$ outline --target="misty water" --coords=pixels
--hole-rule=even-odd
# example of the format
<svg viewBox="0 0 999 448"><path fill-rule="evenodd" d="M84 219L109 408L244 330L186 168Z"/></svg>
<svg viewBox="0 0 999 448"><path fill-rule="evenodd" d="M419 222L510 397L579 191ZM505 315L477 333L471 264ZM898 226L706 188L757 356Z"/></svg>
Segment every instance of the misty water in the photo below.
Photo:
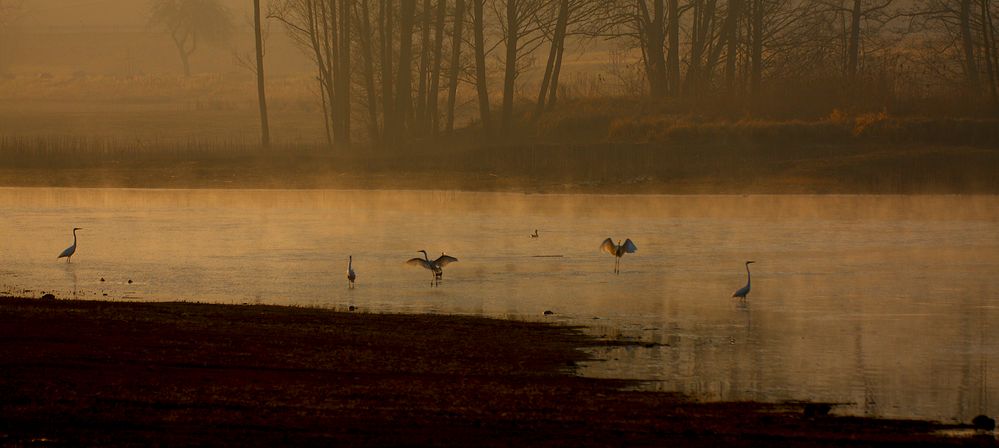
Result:
<svg viewBox="0 0 999 448"><path fill-rule="evenodd" d="M0 293L38 297L48 291L61 298L285 304L375 312L453 313L581 325L592 335L638 344L589 350L597 359L580 367L582 375L646 380L640 387L684 393L703 400L816 400L843 403L836 413L965 421L978 414L999 414L999 209L999 198L984 196L777 196L541 195L424 191L43 189L9 188L0 191ZM423 248L435 257L444 251L461 261L446 267L440 287L430 287L431 272L403 263ZM614 259L597 248L605 237L633 239L639 250L622 258L620 275L613 274ZM743 261L754 259L752 291L745 303L729 296L747 282ZM77 253L69 264L55 257L71 243L73 226L81 227ZM352 253L358 277L356 290L347 289L346 264Z"/></svg>

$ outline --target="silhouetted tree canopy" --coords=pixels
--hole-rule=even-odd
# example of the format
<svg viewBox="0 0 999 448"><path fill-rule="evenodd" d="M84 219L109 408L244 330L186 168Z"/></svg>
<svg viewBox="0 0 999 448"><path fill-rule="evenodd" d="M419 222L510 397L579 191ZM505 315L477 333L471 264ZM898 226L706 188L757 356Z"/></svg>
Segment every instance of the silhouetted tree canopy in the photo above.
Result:
<svg viewBox="0 0 999 448"><path fill-rule="evenodd" d="M205 42L217 43L226 41L232 33L233 25L230 11L218 0L153 0L151 6L150 24L164 28L169 33L177 48L179 56L183 64L185 75L190 76L190 57L197 49L200 43Z"/></svg>

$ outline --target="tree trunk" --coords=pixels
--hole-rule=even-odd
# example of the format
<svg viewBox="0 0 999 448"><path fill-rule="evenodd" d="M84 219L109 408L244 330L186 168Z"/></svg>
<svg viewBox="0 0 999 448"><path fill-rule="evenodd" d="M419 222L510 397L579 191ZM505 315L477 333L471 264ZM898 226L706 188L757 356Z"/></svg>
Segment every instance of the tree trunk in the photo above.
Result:
<svg viewBox="0 0 999 448"><path fill-rule="evenodd" d="M994 22L992 18L991 9L987 9L988 13L988 25L990 32L991 40L990 44L992 49L993 63L993 71L996 75L997 78L999 78L999 41L996 37ZM999 79L996 80L999 84Z"/></svg>
<svg viewBox="0 0 999 448"><path fill-rule="evenodd" d="M549 88L551 83L557 57L564 38L569 13L568 0L561 0L555 28L551 42L550 51L539 93L534 114L532 119L537 120L544 111L546 102L549 95Z"/></svg>
<svg viewBox="0 0 999 448"><path fill-rule="evenodd" d="M312 0L305 0L307 27L307 33L318 73L317 79L320 85L320 93L323 112L324 125L326 130L327 142L332 147L331 117L334 113L332 109L333 105L330 79L331 75L325 54L326 47L322 44L326 42L325 35L320 36L324 29L320 23L321 12L322 8L316 8Z"/></svg>
<svg viewBox="0 0 999 448"><path fill-rule="evenodd" d="M994 106L999 106L999 92L997 92L996 74L993 67L994 51L993 47L994 39L994 30L992 26L991 15L988 8L988 0L980 0L981 17L982 27L982 45L985 55L986 74L990 92Z"/></svg>
<svg viewBox="0 0 999 448"><path fill-rule="evenodd" d="M707 59L704 65L705 69L705 78L702 82L706 84L710 79L723 51L727 50L725 71L726 83L726 91L731 92L734 85L735 72L735 57L737 53L737 39L738 23L741 16L741 0L729 0L726 14L726 18L719 36L719 43L709 50ZM708 32L707 39L710 40L714 32Z"/></svg>
<svg viewBox="0 0 999 448"><path fill-rule="evenodd" d="M725 31L727 42L727 51L725 73L726 90L731 96L734 92L735 88L735 78L736 60L738 56L738 27L739 19L742 13L742 0L729 0L725 27Z"/></svg>
<svg viewBox="0 0 999 448"><path fill-rule="evenodd" d="M263 47L261 27L260 0L254 0L254 19L256 58L256 67L258 98L259 112L261 127L261 143L264 148L268 147L270 143L270 139L265 86L265 80L263 56Z"/></svg>
<svg viewBox="0 0 999 448"><path fill-rule="evenodd" d="M351 20L349 4L351 0L340 0L338 9L339 29L337 42L338 48L338 74L337 78L339 91L337 96L340 104L340 115L339 119L340 133L339 145L343 148L348 148L351 144L351 110L350 91L351 69Z"/></svg>
<svg viewBox="0 0 999 448"><path fill-rule="evenodd" d="M424 0L421 22L420 64L419 65L419 82L417 91L416 118L415 126L419 129L418 133L423 133L427 126L426 114L428 82L428 69L430 54L431 2L431 0Z"/></svg>
<svg viewBox="0 0 999 448"><path fill-rule="evenodd" d="M669 22L668 27L668 69L667 73L668 85L668 95L676 97L679 93L680 73L679 50L679 11L678 0L669 0L668 7L668 18Z"/></svg>
<svg viewBox="0 0 999 448"><path fill-rule="evenodd" d="M751 68L750 81L751 93L758 99L760 94L762 75L763 22L764 12L763 10L764 4L763 0L753 0L754 3L752 15L752 34L751 57Z"/></svg>
<svg viewBox="0 0 999 448"><path fill-rule="evenodd" d="M435 29L434 59L432 66L430 86L428 94L427 109L427 113L429 117L430 134L434 136L438 136L439 124L438 104L441 68L442 68L444 27L447 7L447 0L438 0L437 5L437 13Z"/></svg>
<svg viewBox="0 0 999 448"><path fill-rule="evenodd" d="M449 88L447 112L447 133L453 132L454 126L454 117L458 77L460 69L460 57L463 34L463 29L465 10L465 0L456 0L454 21L452 37L452 52L450 65L449 82Z"/></svg>
<svg viewBox="0 0 999 448"><path fill-rule="evenodd" d="M195 44L189 52L186 47L188 36L187 34L180 38L177 34L177 30L174 30L171 34L183 66L184 74L186 78L191 76L189 57L194 51L196 47L196 39L194 42Z"/></svg>
<svg viewBox="0 0 999 448"><path fill-rule="evenodd" d="M375 90L372 36L369 7L368 0L363 0L359 3L361 8L358 21L359 25L359 33L358 40L361 47L363 66L363 70L364 84L368 109L369 131L371 142L378 142L380 138L377 107L377 95ZM357 4L353 5L356 11Z"/></svg>
<svg viewBox="0 0 999 448"><path fill-rule="evenodd" d="M549 97L547 103L547 109L550 110L554 109L558 100L558 88L562 63L564 52L564 35L559 44L552 76L551 84L549 90Z"/></svg>
<svg viewBox="0 0 999 448"><path fill-rule="evenodd" d="M505 68L501 128L504 135L508 135L512 125L514 92L517 72L516 63L517 63L518 41L520 31L519 28L520 23L518 15L518 0L506 0L506 18L507 26L505 40Z"/></svg>
<svg viewBox="0 0 999 448"><path fill-rule="evenodd" d="M472 0L473 6L473 18L474 46L476 66L476 80L479 106L480 110L480 118L482 123L484 136L489 136L491 133L491 109L489 99L486 73L485 58L484 36L483 3L486 0Z"/></svg>
<svg viewBox="0 0 999 448"><path fill-rule="evenodd" d="M325 85L321 78L317 77L317 79L320 89L320 99L323 115L323 119L327 146L332 147L333 143L331 130L330 128L329 109L327 103L327 97Z"/></svg>
<svg viewBox="0 0 999 448"><path fill-rule="evenodd" d="M850 84L854 84L858 73L860 38L860 32L862 13L862 7L861 0L855 0L851 12L851 24L848 51L847 78Z"/></svg>
<svg viewBox="0 0 999 448"><path fill-rule="evenodd" d="M412 78L411 74L412 54L412 36L414 24L416 5L416 0L400 0L401 5L400 16L400 44L398 70L396 81L396 102L395 113L398 118L397 127L392 137L397 149L404 141L408 122L411 122L412 100Z"/></svg>
<svg viewBox="0 0 999 448"><path fill-rule="evenodd" d="M382 143L385 147L390 144L393 133L396 129L397 117L395 113L392 82L393 78L393 19L393 0L380 0L379 7L379 22L381 74L382 100Z"/></svg>
<svg viewBox="0 0 999 448"><path fill-rule="evenodd" d="M664 0L653 0L653 12L651 16L644 0L638 0L640 10L645 46L644 52L647 59L647 76L651 95L654 99L666 97L667 85L666 61L664 55L665 37L663 32L665 16Z"/></svg>
<svg viewBox="0 0 999 448"><path fill-rule="evenodd" d="M686 94L695 95L699 93L703 84L704 55L708 48L708 42L712 37L710 31L712 24L714 13L715 0L697 0L694 4L694 23L690 54L690 63L687 74L686 85Z"/></svg>
<svg viewBox="0 0 999 448"><path fill-rule="evenodd" d="M964 65L969 94L974 95L978 93L979 87L979 74L975 56L974 40L972 36L971 19L971 0L961 0L960 7L960 29L963 53L964 55Z"/></svg>
<svg viewBox="0 0 999 448"><path fill-rule="evenodd" d="M338 71L336 65L338 49L333 41L336 23L334 13L331 9L335 5L331 3L320 3L315 9L318 16L318 38L322 48L320 62L324 67L326 90L328 97L330 115L329 119L333 135L334 146L340 141L339 114L340 104L339 106L337 77Z"/></svg>

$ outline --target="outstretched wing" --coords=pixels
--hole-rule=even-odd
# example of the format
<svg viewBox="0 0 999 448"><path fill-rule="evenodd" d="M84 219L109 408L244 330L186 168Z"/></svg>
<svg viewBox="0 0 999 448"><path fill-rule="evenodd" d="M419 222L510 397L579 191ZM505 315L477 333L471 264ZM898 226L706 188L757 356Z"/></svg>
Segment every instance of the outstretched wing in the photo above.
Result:
<svg viewBox="0 0 999 448"><path fill-rule="evenodd" d="M413 258L409 259L406 263L412 265L421 267L433 270L433 268L425 259L416 257L418 258Z"/></svg>
<svg viewBox="0 0 999 448"><path fill-rule="evenodd" d="M623 243L623 247L626 253L633 253L637 251L637 246L629 239L625 239L627 240Z"/></svg>
<svg viewBox="0 0 999 448"><path fill-rule="evenodd" d="M600 246L600 249L605 252L612 255L616 255L616 247L611 238L606 238Z"/></svg>
<svg viewBox="0 0 999 448"><path fill-rule="evenodd" d="M454 257L442 254L439 258L437 258L434 262L437 266L442 267L446 266L451 263L459 261Z"/></svg>

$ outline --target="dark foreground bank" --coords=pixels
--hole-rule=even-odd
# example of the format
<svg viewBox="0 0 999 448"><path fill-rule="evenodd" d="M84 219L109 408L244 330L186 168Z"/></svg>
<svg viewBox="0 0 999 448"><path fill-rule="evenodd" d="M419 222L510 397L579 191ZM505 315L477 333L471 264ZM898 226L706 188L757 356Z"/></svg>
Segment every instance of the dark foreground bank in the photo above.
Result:
<svg viewBox="0 0 999 448"><path fill-rule="evenodd" d="M237 306L178 303L123 303L0 298L0 445L337 445L440 445L463 446L501 445L798 446L995 446L995 437L945 438L933 434L946 427L930 423L806 415L805 406L744 403L696 403L671 394L622 391L623 382L581 378L572 374L574 364L587 358L578 348L598 343L572 328L459 316L370 314L271 306Z"/></svg>

